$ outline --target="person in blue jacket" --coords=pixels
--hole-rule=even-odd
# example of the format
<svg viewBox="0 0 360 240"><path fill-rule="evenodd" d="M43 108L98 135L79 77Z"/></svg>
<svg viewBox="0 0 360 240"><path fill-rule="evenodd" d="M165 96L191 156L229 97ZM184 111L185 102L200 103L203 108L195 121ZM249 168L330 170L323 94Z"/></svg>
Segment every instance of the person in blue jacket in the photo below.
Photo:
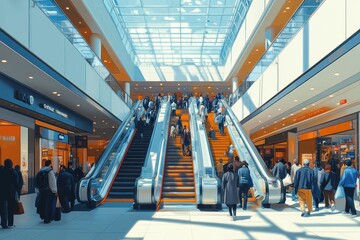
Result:
<svg viewBox="0 0 360 240"><path fill-rule="evenodd" d="M350 209L351 211L352 217L356 217L357 213L354 204L354 200L353 198L356 185L356 181L359 174L357 170L351 166L352 162L351 160L346 160L345 163L347 167L344 170L340 181L339 184L340 185L344 187L345 197L346 202L345 205L345 214L349 214Z"/></svg>

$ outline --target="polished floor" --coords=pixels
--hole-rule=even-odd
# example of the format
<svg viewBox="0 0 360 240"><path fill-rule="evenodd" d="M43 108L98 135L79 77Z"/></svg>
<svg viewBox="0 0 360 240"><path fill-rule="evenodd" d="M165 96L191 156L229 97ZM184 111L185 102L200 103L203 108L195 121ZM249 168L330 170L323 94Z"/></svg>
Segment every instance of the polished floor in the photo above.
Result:
<svg viewBox="0 0 360 240"><path fill-rule="evenodd" d="M52 240L61 239L92 240L90 239L115 240L125 239L130 240L150 239L183 240L202 239L206 240L241 239L271 239L275 240L288 239L359 239L360 233L360 217L352 218L337 211L332 212L321 205L320 211L314 213L308 218L301 217L297 203L288 198L286 204L273 205L270 209L262 209L251 203L247 211L238 210L236 221L230 220L225 205L222 211L200 211L191 206L168 206L159 212L145 211L133 211L130 203L108 203L90 211L75 211L62 215L62 221L43 224L37 214L34 205L35 194L30 194L21 197L26 213L15 217L15 229L0 229L0 239L16 240L21 239ZM360 210L359 204L356 200L356 208Z"/></svg>

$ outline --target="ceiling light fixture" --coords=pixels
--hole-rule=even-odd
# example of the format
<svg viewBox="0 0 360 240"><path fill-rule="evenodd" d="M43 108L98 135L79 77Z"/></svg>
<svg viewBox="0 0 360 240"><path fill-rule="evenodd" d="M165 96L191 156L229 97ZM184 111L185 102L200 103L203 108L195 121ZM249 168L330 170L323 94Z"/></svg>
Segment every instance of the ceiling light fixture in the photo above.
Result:
<svg viewBox="0 0 360 240"><path fill-rule="evenodd" d="M32 76L27 77L30 79L34 79L34 77Z"/></svg>
<svg viewBox="0 0 360 240"><path fill-rule="evenodd" d="M67 7L64 9L68 10L71 8Z"/></svg>
<svg viewBox="0 0 360 240"><path fill-rule="evenodd" d="M310 90L312 91L316 88L313 87L311 87Z"/></svg>
<svg viewBox="0 0 360 240"><path fill-rule="evenodd" d="M176 84L179 86L180 86L180 83Z"/></svg>
<svg viewBox="0 0 360 240"><path fill-rule="evenodd" d="M328 96L331 98L335 96L332 94Z"/></svg>
<svg viewBox="0 0 360 240"><path fill-rule="evenodd" d="M59 97L62 95L59 93L56 95Z"/></svg>
<svg viewBox="0 0 360 240"><path fill-rule="evenodd" d="M271 115L268 115L268 117L271 117Z"/></svg>
<svg viewBox="0 0 360 240"><path fill-rule="evenodd" d="M261 123L263 121L259 120L258 122Z"/></svg>
<svg viewBox="0 0 360 240"><path fill-rule="evenodd" d="M280 107L279 109L276 110L281 111Z"/></svg>
<svg viewBox="0 0 360 240"><path fill-rule="evenodd" d="M286 7L287 10L291 9L289 8L291 7Z"/></svg>
<svg viewBox="0 0 360 240"><path fill-rule="evenodd" d="M160 86L163 86L163 83L160 83Z"/></svg>
<svg viewBox="0 0 360 240"><path fill-rule="evenodd" d="M57 92L55 91L52 92L53 94L57 94Z"/></svg>
<svg viewBox="0 0 360 240"><path fill-rule="evenodd" d="M294 98L294 102L297 102L299 100L295 99Z"/></svg>
<svg viewBox="0 0 360 240"><path fill-rule="evenodd" d="M303 109L302 107L302 110L306 110L305 106Z"/></svg>
<svg viewBox="0 0 360 240"><path fill-rule="evenodd" d="M77 107L80 107L80 104L77 104Z"/></svg>
<svg viewBox="0 0 360 240"><path fill-rule="evenodd" d="M2 59L1 62L3 63L7 63L7 60L6 59Z"/></svg>
<svg viewBox="0 0 360 240"><path fill-rule="evenodd" d="M341 74L339 73L334 73L335 76L339 76Z"/></svg>
<svg viewBox="0 0 360 240"><path fill-rule="evenodd" d="M82 22L80 21L77 23L82 24Z"/></svg>

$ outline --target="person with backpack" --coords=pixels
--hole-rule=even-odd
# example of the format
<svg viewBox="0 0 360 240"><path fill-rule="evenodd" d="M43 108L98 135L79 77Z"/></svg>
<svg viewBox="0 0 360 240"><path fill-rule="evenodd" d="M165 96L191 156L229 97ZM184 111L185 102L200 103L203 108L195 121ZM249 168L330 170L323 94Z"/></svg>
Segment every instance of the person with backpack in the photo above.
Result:
<svg viewBox="0 0 360 240"><path fill-rule="evenodd" d="M241 166L238 171L239 181L239 193L240 207L239 205L240 209L242 206L243 210L246 210L247 208L248 194L250 188L253 187L253 182L250 173L250 169L249 171L247 162L243 161L242 163L241 161ZM242 204L242 196L244 199L244 204Z"/></svg>
<svg viewBox="0 0 360 240"><path fill-rule="evenodd" d="M39 212L40 218L44 220L44 224L47 224L54 220L55 211L57 194L57 186L55 174L52 168L51 164L51 160L46 160L45 165L37 174L35 178L36 189L37 188L39 192L38 199L36 204L37 206L37 214Z"/></svg>

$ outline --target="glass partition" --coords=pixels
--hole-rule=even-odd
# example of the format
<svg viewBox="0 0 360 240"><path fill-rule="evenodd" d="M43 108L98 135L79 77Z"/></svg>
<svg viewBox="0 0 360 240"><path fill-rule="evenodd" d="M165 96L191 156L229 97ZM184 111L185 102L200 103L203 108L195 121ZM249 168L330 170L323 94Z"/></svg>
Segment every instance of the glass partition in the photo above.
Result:
<svg viewBox="0 0 360 240"><path fill-rule="evenodd" d="M102 62L100 58L93 52L91 48L84 39L78 31L73 25L54 0L32 0L63 34L69 41L80 53L85 59L93 68L97 73L111 88L131 109L133 103L132 99L128 95L121 87L118 82L105 66Z"/></svg>

